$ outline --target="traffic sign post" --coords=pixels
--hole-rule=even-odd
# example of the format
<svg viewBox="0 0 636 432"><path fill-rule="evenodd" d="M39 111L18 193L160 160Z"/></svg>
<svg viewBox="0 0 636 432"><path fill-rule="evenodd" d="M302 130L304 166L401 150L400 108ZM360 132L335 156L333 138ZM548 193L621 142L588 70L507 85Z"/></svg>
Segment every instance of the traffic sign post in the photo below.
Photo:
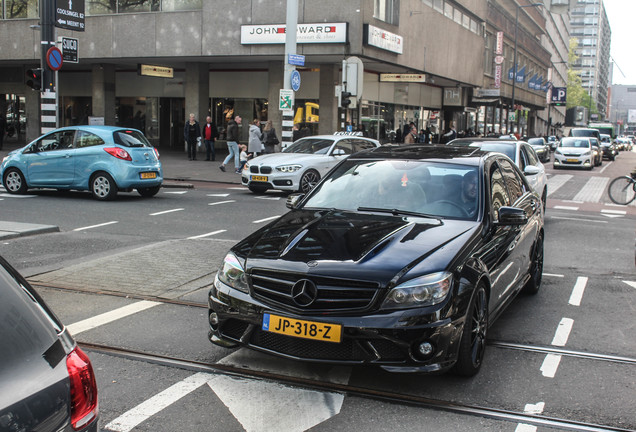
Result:
<svg viewBox="0 0 636 432"><path fill-rule="evenodd" d="M279 109L283 111L288 110L292 110L294 103L294 91L286 89L279 89Z"/></svg>
<svg viewBox="0 0 636 432"><path fill-rule="evenodd" d="M85 31L85 4L84 0L58 0L52 3L56 4L55 27L77 31Z"/></svg>

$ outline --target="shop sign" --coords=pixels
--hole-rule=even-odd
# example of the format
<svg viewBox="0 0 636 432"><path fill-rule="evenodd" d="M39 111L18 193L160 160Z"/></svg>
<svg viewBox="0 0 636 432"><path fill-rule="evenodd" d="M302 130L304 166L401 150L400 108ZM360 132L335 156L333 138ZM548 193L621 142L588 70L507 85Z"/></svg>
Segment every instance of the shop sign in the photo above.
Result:
<svg viewBox="0 0 636 432"><path fill-rule="evenodd" d="M61 41L62 53L64 62L74 63L78 63L78 39L66 37L62 37L57 40Z"/></svg>
<svg viewBox="0 0 636 432"><path fill-rule="evenodd" d="M168 78L174 78L174 69L170 67L157 66L141 64L138 64L138 75L145 76L150 76Z"/></svg>
<svg viewBox="0 0 636 432"><path fill-rule="evenodd" d="M503 33L504 32L500 31L496 33L496 46L495 55L499 55L503 54L503 44L504 40Z"/></svg>
<svg viewBox="0 0 636 432"><path fill-rule="evenodd" d="M449 88L444 88L444 98L443 102L445 106L463 106L462 99L462 88L451 87Z"/></svg>
<svg viewBox="0 0 636 432"><path fill-rule="evenodd" d="M404 42L403 37L374 26L369 24L365 24L364 35L364 42L368 45L400 54L403 54L403 46Z"/></svg>
<svg viewBox="0 0 636 432"><path fill-rule="evenodd" d="M495 67L494 81L494 85L495 89L499 89L501 88L502 70L502 65L500 64L496 64Z"/></svg>
<svg viewBox="0 0 636 432"><path fill-rule="evenodd" d="M296 42L299 43L347 43L347 23L318 23L316 24L298 24ZM247 45L256 44L284 44L286 37L286 24L267 24L263 25L241 25L241 44Z"/></svg>
<svg viewBox="0 0 636 432"><path fill-rule="evenodd" d="M475 92L475 97L481 98L486 97L499 97L500 95L500 89L476 89Z"/></svg>
<svg viewBox="0 0 636 432"><path fill-rule="evenodd" d="M380 73L380 82L426 82L425 74L400 74Z"/></svg>

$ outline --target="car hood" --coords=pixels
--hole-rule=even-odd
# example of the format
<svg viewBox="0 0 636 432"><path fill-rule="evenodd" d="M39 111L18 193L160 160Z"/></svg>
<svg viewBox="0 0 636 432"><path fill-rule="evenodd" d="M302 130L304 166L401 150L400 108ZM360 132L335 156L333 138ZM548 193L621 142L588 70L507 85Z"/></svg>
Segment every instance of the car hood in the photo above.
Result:
<svg viewBox="0 0 636 432"><path fill-rule="evenodd" d="M274 222L251 235L233 248L233 252L243 260L246 271L257 268L362 280L374 280L386 285L416 266L418 272L423 273L445 270L479 225L477 222L429 218L396 216L383 214L358 213L335 210L296 210L286 214Z"/></svg>
<svg viewBox="0 0 636 432"><path fill-rule="evenodd" d="M566 153L572 155L579 155L592 150L589 148L569 147L561 147L557 149L562 153Z"/></svg>
<svg viewBox="0 0 636 432"><path fill-rule="evenodd" d="M293 153L277 153L273 154L266 154L255 158L249 162L250 165L267 166L271 166L273 167L286 164L309 164L313 162L324 160L331 157L324 154L315 154Z"/></svg>

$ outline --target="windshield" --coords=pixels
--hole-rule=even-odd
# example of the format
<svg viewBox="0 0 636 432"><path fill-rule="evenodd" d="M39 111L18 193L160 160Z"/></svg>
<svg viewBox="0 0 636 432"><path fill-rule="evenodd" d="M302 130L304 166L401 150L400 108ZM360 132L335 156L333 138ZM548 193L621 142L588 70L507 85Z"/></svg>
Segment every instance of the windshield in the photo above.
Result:
<svg viewBox="0 0 636 432"><path fill-rule="evenodd" d="M308 138L304 139L301 139L297 141L290 146L283 150L283 153L293 153L316 154L327 154L334 141L333 139L317 138Z"/></svg>
<svg viewBox="0 0 636 432"><path fill-rule="evenodd" d="M563 138L560 143L559 147L566 147L585 148L589 148L590 144L588 139L587 139L565 138Z"/></svg>
<svg viewBox="0 0 636 432"><path fill-rule="evenodd" d="M127 147L149 147L151 146L144 135L140 132L136 130L118 130L113 133L113 138L115 143Z"/></svg>
<svg viewBox="0 0 636 432"><path fill-rule="evenodd" d="M531 145L536 145L543 146L544 144L544 140L541 138L531 138L526 141Z"/></svg>
<svg viewBox="0 0 636 432"><path fill-rule="evenodd" d="M572 129L571 132L571 136L574 137L596 137L600 136L600 134L598 130L594 129Z"/></svg>
<svg viewBox="0 0 636 432"><path fill-rule="evenodd" d="M348 160L336 168L314 191L302 207L309 208L322 208L355 211L376 211L392 213L398 215L421 215L425 217L454 218L468 220L476 220L480 201L479 195L478 167L441 162L403 160L361 161Z"/></svg>
<svg viewBox="0 0 636 432"><path fill-rule="evenodd" d="M471 147L479 147L482 151L497 152L504 154L514 161L516 160L515 154L516 152L516 144L509 144L492 142L485 142L483 143L477 143L471 144Z"/></svg>

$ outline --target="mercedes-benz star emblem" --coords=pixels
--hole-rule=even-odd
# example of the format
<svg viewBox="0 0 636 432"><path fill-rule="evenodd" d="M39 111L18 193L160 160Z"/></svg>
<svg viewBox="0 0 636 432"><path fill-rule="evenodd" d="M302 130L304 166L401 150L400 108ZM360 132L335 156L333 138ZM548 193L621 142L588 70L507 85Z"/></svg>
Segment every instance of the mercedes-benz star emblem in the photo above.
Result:
<svg viewBox="0 0 636 432"><path fill-rule="evenodd" d="M294 301L298 306L302 307L306 307L312 304L316 300L318 293L317 286L310 280L306 279L302 279L297 281L292 288L291 294Z"/></svg>

